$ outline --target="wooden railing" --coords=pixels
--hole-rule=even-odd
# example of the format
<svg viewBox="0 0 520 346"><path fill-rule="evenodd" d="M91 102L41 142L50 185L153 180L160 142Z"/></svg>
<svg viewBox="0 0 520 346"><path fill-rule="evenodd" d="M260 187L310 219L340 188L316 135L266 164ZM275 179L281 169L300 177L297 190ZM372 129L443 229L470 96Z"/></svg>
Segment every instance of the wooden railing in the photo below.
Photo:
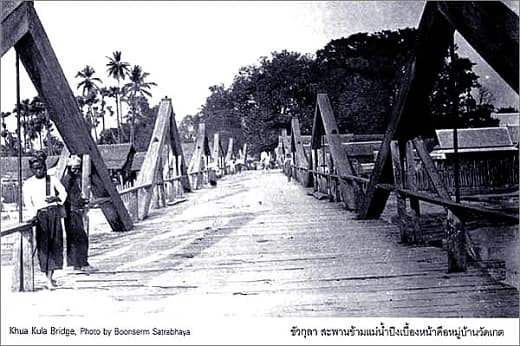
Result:
<svg viewBox="0 0 520 346"><path fill-rule="evenodd" d="M34 227L32 223L24 222L2 228L0 235L3 237L8 236L15 237L13 244L14 256L14 265L12 285L12 290L18 292L27 292L34 291L34 260L33 256L35 252L34 233ZM205 174L207 177L208 170L195 172L182 176L176 176L159 181L154 185L158 187L158 192L159 207L166 207L166 199L170 202L182 200L184 190L180 180L189 176L199 176L203 178ZM118 192L120 196L133 219L137 220L138 214L140 191L152 188L152 184L143 184L143 185L128 187ZM99 198L91 201L90 207L95 207L109 201L109 198Z"/></svg>
<svg viewBox="0 0 520 346"><path fill-rule="evenodd" d="M2 227L1 236L2 237L10 235L15 237L13 247L15 252L14 259L14 266L12 282L12 290L16 292L29 291L34 291L34 263L33 259L34 249L33 232L34 234L33 225L34 224L27 222L22 223L6 227Z"/></svg>
<svg viewBox="0 0 520 346"><path fill-rule="evenodd" d="M456 202L452 200L447 200L427 193L398 188L391 184L378 184L376 188L387 190L396 193L415 198L419 200L433 204L442 206L455 211L464 211L488 217L498 218L507 222L514 222L518 223L520 220L518 214L511 214L493 209L465 203ZM303 171L312 173L316 182L319 182L318 177L326 179L325 191L320 187L314 189L324 193L331 191L331 187L341 179L361 183L364 191L370 179L367 178L351 175L340 176L335 174L292 165L293 171Z"/></svg>

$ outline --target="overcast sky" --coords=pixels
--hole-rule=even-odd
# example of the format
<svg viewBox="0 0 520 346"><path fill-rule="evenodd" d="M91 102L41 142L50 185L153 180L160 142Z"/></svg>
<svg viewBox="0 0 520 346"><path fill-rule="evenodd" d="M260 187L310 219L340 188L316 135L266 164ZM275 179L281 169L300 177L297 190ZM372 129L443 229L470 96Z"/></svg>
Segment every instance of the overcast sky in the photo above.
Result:
<svg viewBox="0 0 520 346"><path fill-rule="evenodd" d="M87 64L93 67L106 86L115 85L115 81L106 76L106 56L117 50L122 51L123 60L133 65L141 65L150 75L149 80L159 84L152 89L153 97L150 103L154 105L164 96L171 97L178 122L187 114L195 114L209 94L208 86L224 83L228 87L240 67L257 63L259 56L269 56L272 51L287 50L313 54L332 39L348 36L357 32L370 32L407 27L417 27L424 5L424 1L342 1L332 2L318 1L260 2L145 1L115 2L91 1L35 1L35 7L72 89L77 94L75 74ZM498 105L518 104L518 96L486 66L467 45L459 40L460 49L478 63L476 70L495 93ZM14 53L12 49L1 60L1 111L11 111L15 103ZM36 94L23 70L22 98L30 98ZM513 6L518 14L518 2L513 2Z"/></svg>

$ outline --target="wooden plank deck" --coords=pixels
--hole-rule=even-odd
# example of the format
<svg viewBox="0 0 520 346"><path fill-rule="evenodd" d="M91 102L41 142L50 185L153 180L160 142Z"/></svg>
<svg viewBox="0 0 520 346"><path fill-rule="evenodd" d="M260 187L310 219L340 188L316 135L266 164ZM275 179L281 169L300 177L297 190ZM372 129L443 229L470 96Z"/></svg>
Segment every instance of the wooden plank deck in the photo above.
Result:
<svg viewBox="0 0 520 346"><path fill-rule="evenodd" d="M480 269L471 265L466 273L447 273L446 253L440 248L399 244L399 231L397 226L383 220L360 220L337 204L318 200L306 194L303 188L295 183L287 184L286 178L278 171L250 171L220 179L217 189L206 188L187 195L189 201L164 209L152 210L149 218L138 224L131 232L115 233L93 213L90 221L95 227L91 232L90 263L101 270L89 275L73 273L69 270L57 271L56 278L62 285L53 292L40 289L32 293L9 293L10 265L3 250L2 273L2 309L5 316L16 309L22 309L33 316L81 316L90 317L121 312L183 316L310 317L518 317L519 296L517 289L493 280ZM36 288L42 288L43 275L36 272ZM88 299L88 304L78 303ZM2 239L4 251L6 240Z"/></svg>

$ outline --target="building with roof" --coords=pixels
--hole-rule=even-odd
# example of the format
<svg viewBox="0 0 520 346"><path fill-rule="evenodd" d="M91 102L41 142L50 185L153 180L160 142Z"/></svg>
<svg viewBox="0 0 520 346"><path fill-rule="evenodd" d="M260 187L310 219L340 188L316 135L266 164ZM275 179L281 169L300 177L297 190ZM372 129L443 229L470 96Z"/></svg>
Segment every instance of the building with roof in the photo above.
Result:
<svg viewBox="0 0 520 346"><path fill-rule="evenodd" d="M499 120L499 126L507 128L511 137L511 139L514 145L518 146L519 142L519 133L520 117L520 113L516 112L512 112L510 113L491 113L491 117Z"/></svg>
<svg viewBox="0 0 520 346"><path fill-rule="evenodd" d="M17 203L18 169L18 157L0 157L1 194L3 203ZM29 166L29 162L30 156L24 156L22 159L22 180L24 181L32 176L33 174ZM59 159L59 156L49 156L46 160L47 168L49 174L53 174L52 170L56 165Z"/></svg>
<svg viewBox="0 0 520 346"><path fill-rule="evenodd" d="M118 185L123 186L132 180L132 164L136 150L130 143L124 143L122 144L118 144L98 145L98 149L113 180Z"/></svg>
<svg viewBox="0 0 520 346"><path fill-rule="evenodd" d="M458 152L457 157L459 164L459 187L462 195L508 192L518 189L518 150L515 146L506 127L489 127L487 128L470 128L458 129ZM430 154L439 174L450 192L454 193L454 169L455 161L452 129L436 130L436 139L438 143ZM428 176L421 166L417 174L419 189L432 190Z"/></svg>

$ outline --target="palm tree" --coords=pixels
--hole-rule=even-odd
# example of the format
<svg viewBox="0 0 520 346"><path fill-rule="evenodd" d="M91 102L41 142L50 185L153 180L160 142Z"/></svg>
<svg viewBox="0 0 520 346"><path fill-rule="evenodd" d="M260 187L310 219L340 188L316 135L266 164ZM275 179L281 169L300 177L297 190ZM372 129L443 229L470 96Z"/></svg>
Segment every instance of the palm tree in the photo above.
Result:
<svg viewBox="0 0 520 346"><path fill-rule="evenodd" d="M94 77L95 71L90 65L86 65L83 69L77 72L75 78L82 78L81 82L77 86L78 89L82 88L82 95L85 96L93 92L97 92L99 90L99 86L95 83L102 83L101 79L97 77Z"/></svg>
<svg viewBox="0 0 520 346"><path fill-rule="evenodd" d="M130 113L131 120L130 127L130 142L133 146L135 138L135 122L136 116L139 111L138 102L140 98L151 97L151 93L149 90L152 86L156 86L157 84L153 82L146 82L145 80L149 75L149 73L143 71L139 65L135 65L130 72L129 75L130 82L123 86L123 93L127 96L130 107L131 108Z"/></svg>
<svg viewBox="0 0 520 346"><path fill-rule="evenodd" d="M121 139L123 136L123 130L120 123L119 112L118 94L120 89L116 86L112 86L107 90L109 91L108 96L114 98L116 102L116 111L117 131L117 143L121 143ZM111 115L110 113L111 117L113 115L113 111L110 109Z"/></svg>
<svg viewBox="0 0 520 346"><path fill-rule="evenodd" d="M129 72L130 64L121 60L121 51L116 51L112 53L112 57L106 57L110 61L105 65L108 67L107 71L110 77L112 77L117 80L116 101L116 113L119 135L119 143L121 143L121 113L120 115L121 101L119 100L120 90L120 83L121 79L124 80L126 76Z"/></svg>
<svg viewBox="0 0 520 346"><path fill-rule="evenodd" d="M20 117L21 126L23 130L23 143L20 143L20 150L22 150L22 153L27 150L28 145L27 138L28 123L28 119L30 115L30 99L25 99L20 102L19 108L17 104L12 112L17 114L17 117Z"/></svg>
<svg viewBox="0 0 520 346"><path fill-rule="evenodd" d="M101 102L101 109L99 113L102 118L102 129L104 132L106 128L105 125L105 108L106 104L105 97L109 97L110 93L110 91L108 88L104 87L103 86L100 90Z"/></svg>
<svg viewBox="0 0 520 346"><path fill-rule="evenodd" d="M43 142L42 133L45 128L47 117L46 109L44 104L37 95L32 100L30 106L30 113L31 117L30 124L33 139L39 138L40 149L43 149Z"/></svg>

